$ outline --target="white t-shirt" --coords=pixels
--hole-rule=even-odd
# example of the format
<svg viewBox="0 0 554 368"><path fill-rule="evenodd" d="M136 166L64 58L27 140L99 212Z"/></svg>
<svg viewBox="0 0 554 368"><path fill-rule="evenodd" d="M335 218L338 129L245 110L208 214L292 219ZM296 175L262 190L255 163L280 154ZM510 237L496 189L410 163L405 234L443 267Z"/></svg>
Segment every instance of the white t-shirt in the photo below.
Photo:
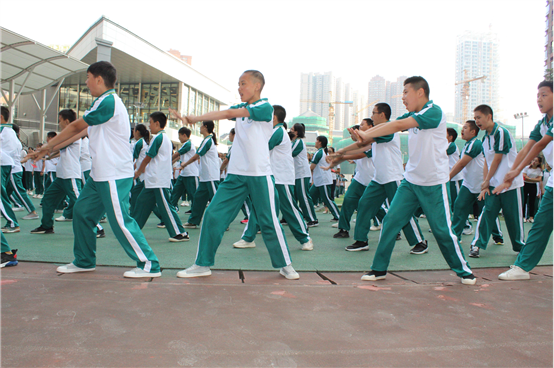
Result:
<svg viewBox="0 0 554 368"><path fill-rule="evenodd" d="M294 162L295 175L295 179L301 179L311 177L310 163L308 159L306 147L302 139L296 138L292 143L292 154Z"/></svg>
<svg viewBox="0 0 554 368"><path fill-rule="evenodd" d="M144 180L145 188L171 188L172 170L172 143L163 130L153 136L146 155L152 159L146 167L144 175Z"/></svg>
<svg viewBox="0 0 554 368"><path fill-rule="evenodd" d="M283 125L284 124L278 124L273 128L273 133L269 141L270 157L271 166L274 178L275 178L275 184L290 185L295 185L295 179L294 160L292 156L292 149L290 139Z"/></svg>
<svg viewBox="0 0 554 368"><path fill-rule="evenodd" d="M81 141L81 151L80 158L81 172L83 172L90 171L92 166L92 158L90 154L89 145L89 141L88 137L84 137Z"/></svg>
<svg viewBox="0 0 554 368"><path fill-rule="evenodd" d="M92 158L91 176L96 182L133 178L134 172L132 153L129 146L129 138L131 131L128 113L123 103L113 89L107 91L95 100L89 110L85 111L83 118L88 125L89 148Z"/></svg>
<svg viewBox="0 0 554 368"><path fill-rule="evenodd" d="M11 174L19 173L23 171L23 168L21 164L21 159L22 155L26 155L26 152L22 149L22 145L20 141L19 140L17 141L19 149L15 151L14 152L15 155L13 156L14 166L13 164L12 169Z"/></svg>
<svg viewBox="0 0 554 368"><path fill-rule="evenodd" d="M81 167L80 163L81 149L81 140L77 140L68 146L64 148L60 149L60 154L59 161L57 165L57 177L63 179L76 179L81 178Z"/></svg>
<svg viewBox="0 0 554 368"><path fill-rule="evenodd" d="M137 170L141 165L144 159L145 158L149 148L149 146L143 138L142 138L135 142L133 149L133 158L135 161L135 166ZM144 180L146 169L145 172L140 175L138 179L141 181L145 181Z"/></svg>
<svg viewBox="0 0 554 368"><path fill-rule="evenodd" d="M451 171L455 164L459 161L460 157L460 154L457 145L453 142L449 144L447 151L447 152L449 163L449 170ZM463 176L462 172L460 172L450 180L454 182L457 181L463 180Z"/></svg>
<svg viewBox="0 0 554 368"><path fill-rule="evenodd" d="M229 161L228 174L232 174L246 176L265 176L272 175L268 143L273 131L273 108L266 98L257 101L251 104L244 103L230 107L233 109L246 108L251 116L247 117L236 118L235 129L236 134L233 144L233 159Z"/></svg>
<svg viewBox="0 0 554 368"><path fill-rule="evenodd" d="M473 158L464 168L461 172L463 175L463 179L462 186L464 186L471 192L469 193L477 194L481 192L481 185L483 181L483 169L485 161L482 148L482 142L477 138L475 137L465 143L462 153L462 159L466 154Z"/></svg>
<svg viewBox="0 0 554 368"><path fill-rule="evenodd" d="M541 140L546 134L552 137L553 117L549 121L546 113L542 119L538 122L533 130L530 135L530 139L531 139L537 142ZM551 168L553 167L553 149L554 145L552 140L543 150L543 154L547 163L548 163ZM553 186L553 177L554 176L550 175L546 184L546 186L551 187Z"/></svg>
<svg viewBox="0 0 554 368"><path fill-rule="evenodd" d="M201 182L216 181L220 181L220 167L221 167L217 150L216 146L213 140L212 135L207 135L201 143L196 153L200 156L200 160L199 181ZM233 155L235 152L233 150Z"/></svg>
<svg viewBox="0 0 554 368"><path fill-rule="evenodd" d="M383 185L392 182L402 181L404 170L402 159L400 137L398 133L393 134L380 137L376 137L371 149L373 162L375 167L375 174L373 180L379 184Z"/></svg>
<svg viewBox="0 0 554 368"><path fill-rule="evenodd" d="M540 167L534 169L529 167L530 166L526 166L523 170L522 172L529 178L531 179L535 179L543 176L543 173Z"/></svg>
<svg viewBox="0 0 554 368"><path fill-rule="evenodd" d="M184 143L178 151L180 155L180 160L181 164L188 162L196 153L196 148L190 139ZM195 161L195 162L187 166L181 170L180 176L187 177L195 177L199 176L199 161Z"/></svg>
<svg viewBox="0 0 554 368"><path fill-rule="evenodd" d="M14 162L13 158L17 152L18 154L21 150L20 143L14 130L13 129L11 124L2 124L0 127L0 146L1 150L0 161L1 166L14 166Z"/></svg>
<svg viewBox="0 0 554 368"><path fill-rule="evenodd" d="M331 170L324 170L321 168L329 166L325 158L327 156L323 148L320 148L317 153L313 156L311 164L316 164L313 173L313 184L318 187L325 185L332 185L333 182Z"/></svg>
<svg viewBox="0 0 554 368"><path fill-rule="evenodd" d="M446 136L446 119L440 107L436 105L430 99L420 111L407 113L398 119L403 119L411 116L417 121L418 127L410 128L408 141L409 157L404 175L405 179L410 183L421 186L433 186L447 183L449 180L449 171L448 158L446 153L448 146L448 142Z"/></svg>
<svg viewBox="0 0 554 368"><path fill-rule="evenodd" d="M57 165L59 161L59 157L54 157L56 158L48 159L45 162L45 168L44 172L46 173L55 172L57 171Z"/></svg>
<svg viewBox="0 0 554 368"><path fill-rule="evenodd" d="M359 159L353 160L356 164L356 171L355 175L353 179L362 185L367 186L373 180L375 173L375 168L374 163L372 157L372 150L367 150L369 151L365 152L366 157Z"/></svg>

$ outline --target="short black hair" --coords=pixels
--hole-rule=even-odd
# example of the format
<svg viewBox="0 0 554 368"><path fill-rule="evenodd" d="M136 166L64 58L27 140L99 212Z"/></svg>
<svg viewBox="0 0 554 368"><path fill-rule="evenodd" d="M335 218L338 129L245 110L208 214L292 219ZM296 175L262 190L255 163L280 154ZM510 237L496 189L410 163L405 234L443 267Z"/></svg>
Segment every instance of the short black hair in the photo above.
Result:
<svg viewBox="0 0 554 368"><path fill-rule="evenodd" d="M391 109L389 104L385 103L377 103L375 106L375 107L379 113L384 113L387 120L390 120L391 114Z"/></svg>
<svg viewBox="0 0 554 368"><path fill-rule="evenodd" d="M370 118L365 118L361 120L364 121L368 124L366 125L368 125L372 127L374 126L374 123L372 119Z"/></svg>
<svg viewBox="0 0 554 368"><path fill-rule="evenodd" d="M9 121L10 113L9 109L7 107L3 106L1 106L1 114L5 121L7 122Z"/></svg>
<svg viewBox="0 0 554 368"><path fill-rule="evenodd" d="M457 131L453 128L447 128L447 134L452 137L453 137L453 141L455 141L456 140L458 135Z"/></svg>
<svg viewBox="0 0 554 368"><path fill-rule="evenodd" d="M12 128L17 135L19 135L20 131L20 127L16 124L14 124L16 123L12 124Z"/></svg>
<svg viewBox="0 0 554 368"><path fill-rule="evenodd" d="M282 106L278 105L273 105L274 113L275 117L276 116L279 123L284 123L285 121L286 115L286 111Z"/></svg>
<svg viewBox="0 0 554 368"><path fill-rule="evenodd" d="M298 138L305 138L305 127L303 123L295 123L292 128L295 131Z"/></svg>
<svg viewBox="0 0 554 368"><path fill-rule="evenodd" d="M260 71L256 70L247 70L242 74L247 73L249 73L252 77L256 79L261 83L261 87L260 91L264 89L263 88L265 84L265 79L263 75Z"/></svg>
<svg viewBox="0 0 554 368"><path fill-rule="evenodd" d="M360 129L360 125L355 125L350 128L354 130L359 130Z"/></svg>
<svg viewBox="0 0 554 368"><path fill-rule="evenodd" d="M288 135L290 140L292 141L294 138L294 132L293 134L290 130L288 133Z"/></svg>
<svg viewBox="0 0 554 368"><path fill-rule="evenodd" d="M476 108L475 106L474 112L480 112L486 115L490 115L492 120L493 118L493 112L492 108L488 105L484 104L480 105L479 104Z"/></svg>
<svg viewBox="0 0 554 368"><path fill-rule="evenodd" d="M478 126L476 124L475 120L467 120L466 123L467 124L469 125L470 130L475 132L475 136L476 135L478 134L480 130Z"/></svg>
<svg viewBox="0 0 554 368"><path fill-rule="evenodd" d="M539 89L543 87L547 87L550 88L551 92L553 91L553 81L549 81L545 80L540 83L539 84L537 88Z"/></svg>
<svg viewBox="0 0 554 368"><path fill-rule="evenodd" d="M57 133L53 131L51 131L47 133L47 137L49 138L53 138L56 137Z"/></svg>
<svg viewBox="0 0 554 368"><path fill-rule="evenodd" d="M406 79L403 84L405 87L407 84L411 84L413 89L416 91L420 89L421 88L423 88L426 98L429 99L430 93L430 88L428 83L423 77L419 76L413 76L411 77Z"/></svg>
<svg viewBox="0 0 554 368"><path fill-rule="evenodd" d="M92 74L95 77L101 76L103 80L106 87L111 89L115 87L115 83L117 79L117 73L115 67L110 62L104 61L99 61L91 64L87 70L87 72Z"/></svg>
<svg viewBox="0 0 554 368"><path fill-rule="evenodd" d="M178 132L181 135L187 135L185 136L190 137L191 133L191 130L189 128L185 127L181 127Z"/></svg>
<svg viewBox="0 0 554 368"><path fill-rule="evenodd" d="M230 134L231 134L235 135L236 133L235 132L235 128L232 128L229 133Z"/></svg>
<svg viewBox="0 0 554 368"><path fill-rule="evenodd" d="M162 112L158 111L156 112L151 113L149 117L155 122L158 122L160 126L160 128L164 129L167 123L167 116Z"/></svg>
<svg viewBox="0 0 554 368"><path fill-rule="evenodd" d="M67 120L70 122L77 120L77 116L74 110L70 109L63 109L65 110L61 110L58 114L60 116L65 120Z"/></svg>
<svg viewBox="0 0 554 368"><path fill-rule="evenodd" d="M322 144L322 148L326 148L328 144L328 140L327 137L320 135L321 136L317 136L316 140L320 142Z"/></svg>

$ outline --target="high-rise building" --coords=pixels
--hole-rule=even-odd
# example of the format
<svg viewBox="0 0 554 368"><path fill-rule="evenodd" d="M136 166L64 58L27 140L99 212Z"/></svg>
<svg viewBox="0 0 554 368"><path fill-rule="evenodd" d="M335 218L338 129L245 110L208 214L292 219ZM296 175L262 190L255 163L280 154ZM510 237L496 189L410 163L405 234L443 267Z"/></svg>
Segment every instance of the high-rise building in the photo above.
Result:
<svg viewBox="0 0 554 368"><path fill-rule="evenodd" d="M387 90L387 101L391 108L391 120L393 120L407 112L406 108L402 102L402 97L404 85L403 84L407 77L405 76L399 76L395 82L389 82Z"/></svg>
<svg viewBox="0 0 554 368"><path fill-rule="evenodd" d="M546 0L546 20L545 43L545 69L553 69L554 67L553 46L554 48L553 25L553 20L554 22L553 15L554 11L553 6L553 0Z"/></svg>
<svg viewBox="0 0 554 368"><path fill-rule="evenodd" d="M353 120L352 114L355 112L353 107L354 105L354 96L352 88L350 83L346 83L344 88L345 92L344 93L344 101L353 101L353 104L347 104L343 105L342 129L350 127L353 123L352 118Z"/></svg>
<svg viewBox="0 0 554 368"><path fill-rule="evenodd" d="M301 114L302 114L309 110L313 111L320 116L325 118L328 124L330 94L333 93L333 100L336 100L336 82L332 72L327 72L325 73L301 73L300 109ZM336 114L336 105L335 107L335 116Z"/></svg>
<svg viewBox="0 0 554 368"><path fill-rule="evenodd" d="M386 102L387 98L387 82L384 77L377 75L370 80L368 87L368 99L367 105L369 105L365 114L365 115L370 118L373 105L379 102Z"/></svg>
<svg viewBox="0 0 554 368"><path fill-rule="evenodd" d="M456 43L456 59L455 78L456 82L455 91L455 113L454 117L456 122L463 123L464 117L467 119L473 117L473 111L475 107L481 104L486 104L492 107L495 113L499 113L499 45L496 34L490 31L483 33L479 32L467 31L462 34L457 36ZM473 81L469 83L469 87L467 91L467 96L464 92L464 83L460 82L471 80L480 77L486 77L486 78Z"/></svg>
<svg viewBox="0 0 554 368"><path fill-rule="evenodd" d="M394 119L399 116L403 115L407 111L402 102L403 83L407 76L399 76L393 83L378 75L371 79L368 85L368 97L366 105L368 105L367 109L363 112L364 117L370 117L373 107L376 103L383 102L388 103L391 108L391 119Z"/></svg>

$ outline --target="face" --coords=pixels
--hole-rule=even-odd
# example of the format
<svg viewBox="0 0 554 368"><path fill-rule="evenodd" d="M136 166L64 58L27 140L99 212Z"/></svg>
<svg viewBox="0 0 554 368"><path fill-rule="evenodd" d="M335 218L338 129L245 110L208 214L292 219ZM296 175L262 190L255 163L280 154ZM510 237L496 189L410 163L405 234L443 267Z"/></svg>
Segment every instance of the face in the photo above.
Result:
<svg viewBox="0 0 554 368"><path fill-rule="evenodd" d="M492 121L491 116L492 115L485 114L479 111L475 111L474 114L474 119L479 129L484 130L490 127Z"/></svg>
<svg viewBox="0 0 554 368"><path fill-rule="evenodd" d="M360 124L360 129L361 131L365 131L371 128L371 126L366 122L368 121L362 120L362 122Z"/></svg>
<svg viewBox="0 0 554 368"><path fill-rule="evenodd" d="M153 119L151 118L149 118L149 130L150 130L152 134L157 134L161 129L159 125L159 122L153 121Z"/></svg>
<svg viewBox="0 0 554 368"><path fill-rule="evenodd" d="M539 159L536 156L532 161L531 163L532 167L536 168L537 167L540 165Z"/></svg>
<svg viewBox="0 0 554 368"><path fill-rule="evenodd" d="M419 89L418 91L414 90L414 89L410 83L409 83L404 86L402 100L408 111L411 112L416 111L418 106L419 95L423 93L423 89Z"/></svg>
<svg viewBox="0 0 554 368"><path fill-rule="evenodd" d="M294 128L293 126L290 130L290 132L292 132L295 138L297 137L297 133Z"/></svg>
<svg viewBox="0 0 554 368"><path fill-rule="evenodd" d="M229 134L229 140L230 142L234 142L235 134Z"/></svg>
<svg viewBox="0 0 554 368"><path fill-rule="evenodd" d="M184 134L179 134L179 141L182 143L186 142L188 139L188 137Z"/></svg>
<svg viewBox="0 0 554 368"><path fill-rule="evenodd" d="M62 130L66 128L69 125L70 121L63 118L59 115L58 118L59 123L60 127Z"/></svg>
<svg viewBox="0 0 554 368"><path fill-rule="evenodd" d="M250 73L243 73L239 80L239 86L238 91L241 98L241 101L246 102L254 102L252 100L260 90L260 83L253 78Z"/></svg>
<svg viewBox="0 0 554 368"><path fill-rule="evenodd" d="M103 80L101 76L96 77L89 72L87 72L87 77L86 84L89 89L92 96L95 97L99 97L102 93L102 88L100 87L101 83L103 86Z"/></svg>
<svg viewBox="0 0 554 368"><path fill-rule="evenodd" d="M387 121L384 113L380 113L376 107L374 107L372 113L372 117L371 117L375 125L378 125Z"/></svg>
<svg viewBox="0 0 554 368"><path fill-rule="evenodd" d="M200 133L203 134L208 134L208 131L205 125L201 125L200 128Z"/></svg>
<svg viewBox="0 0 554 368"><path fill-rule="evenodd" d="M470 125L466 123L466 124L463 125L461 132L462 139L466 140L467 141L474 137L475 136L475 132L471 130Z"/></svg>
<svg viewBox="0 0 554 368"><path fill-rule="evenodd" d="M135 139L136 140L138 141L141 137L141 136L138 130L136 128L133 133L133 135Z"/></svg>
<svg viewBox="0 0 554 368"><path fill-rule="evenodd" d="M318 149L320 149L322 146L319 140L316 140L315 143L315 147Z"/></svg>
<svg viewBox="0 0 554 368"><path fill-rule="evenodd" d="M553 94L549 87L542 87L538 89L537 99L537 103L541 113L545 114L549 113L552 114L553 106Z"/></svg>

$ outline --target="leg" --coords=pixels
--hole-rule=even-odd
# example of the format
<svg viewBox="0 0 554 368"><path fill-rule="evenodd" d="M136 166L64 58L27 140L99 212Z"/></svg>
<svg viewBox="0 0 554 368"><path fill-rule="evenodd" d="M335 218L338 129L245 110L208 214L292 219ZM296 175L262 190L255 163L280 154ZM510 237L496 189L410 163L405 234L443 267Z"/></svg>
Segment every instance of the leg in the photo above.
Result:
<svg viewBox="0 0 554 368"><path fill-rule="evenodd" d="M417 244L421 243L425 240L417 219L413 214L411 218L405 225L402 229L407 241L409 246L414 246ZM391 182L384 185L385 191L387 197L385 201L388 207L393 199L400 183L400 181L397 182ZM377 217L380 218L380 214L378 211ZM382 209L379 211L382 213Z"/></svg>
<svg viewBox="0 0 554 368"><path fill-rule="evenodd" d="M149 188L143 188L138 197L136 202L141 204L134 207L133 211L131 212L131 216L136 222L139 228L142 229L147 221L150 215L156 204L155 189Z"/></svg>
<svg viewBox="0 0 554 368"><path fill-rule="evenodd" d="M279 185L279 184L274 187L276 187L278 194L280 206L280 210L288 224L291 231L296 240L303 244L307 243L310 238L308 234L307 226L301 214L294 195L294 186L290 185Z"/></svg>
<svg viewBox="0 0 554 368"><path fill-rule="evenodd" d="M339 221L338 228L343 230L350 231L350 221L354 212L358 207L358 203L366 190L366 186L359 183L355 180L353 180L347 191L344 197L339 217Z"/></svg>
<svg viewBox="0 0 554 368"><path fill-rule="evenodd" d="M498 216L501 206L500 196L495 195L487 195L484 200L485 204L479 217L476 227L475 236L470 246L486 249L491 235L491 230ZM490 190L492 191L492 186Z"/></svg>
<svg viewBox="0 0 554 368"><path fill-rule="evenodd" d="M42 213L41 226L46 229L52 229L54 224L53 218L55 209L60 200L64 198L66 194L62 179L57 179L50 185L46 191L42 200L43 205L42 208Z"/></svg>
<svg viewBox="0 0 554 368"><path fill-rule="evenodd" d="M63 214L64 218L73 219L73 211L74 205L76 201L80 194L81 188L81 180L73 178L71 179L62 179L65 191L66 194L69 199L68 206L64 209Z"/></svg>
<svg viewBox="0 0 554 368"><path fill-rule="evenodd" d="M468 188L464 186L462 186L459 192L455 203L454 204L454 209L452 217L452 230L459 240L461 237L462 233L469 214L473 208L473 204L477 199L477 195L470 192Z"/></svg>
<svg viewBox="0 0 554 368"><path fill-rule="evenodd" d="M185 177L179 176L175 184L171 193L170 204L175 207L178 205L179 199L185 192L186 194L185 185Z"/></svg>
<svg viewBox="0 0 554 368"><path fill-rule="evenodd" d="M133 214L135 211L137 201L140 194L144 188L144 181L140 181L140 179L137 179L134 184L135 184L132 188L130 192L130 212L132 217L134 217Z"/></svg>
<svg viewBox="0 0 554 368"><path fill-rule="evenodd" d="M358 210L355 227L354 236L354 240L358 241L367 242L368 240L368 235L371 223L371 219L373 219L381 209L381 205L386 197L386 192L384 186L374 181L371 181L364 191L364 192L358 203Z"/></svg>
<svg viewBox="0 0 554 368"><path fill-rule="evenodd" d="M2 208L2 215L6 218L8 226L14 228L19 226L18 221L17 223L16 217L12 209L9 198L7 194L7 185L9 181L10 176L12 167L11 166L3 165L1 168L1 199L3 207Z"/></svg>
<svg viewBox="0 0 554 368"><path fill-rule="evenodd" d="M307 222L316 221L317 217L315 213L312 198L309 192L309 178L295 179L295 189L296 197L299 203L300 208L304 217Z"/></svg>
<svg viewBox="0 0 554 368"><path fill-rule="evenodd" d="M192 206L191 214L187 222L190 224L200 225L205 210L207 202L212 200L217 190L217 186L218 186L216 182L209 181L207 182L200 182L197 190L194 196L194 202Z"/></svg>
<svg viewBox="0 0 554 368"><path fill-rule="evenodd" d="M185 232L180 219L176 211L174 206L169 203L170 193L168 188L155 188L154 190L155 198L157 205L162 217L162 220L166 226L166 229L171 237L174 237L179 234L184 234Z"/></svg>
<svg viewBox="0 0 554 368"><path fill-rule="evenodd" d="M517 188L500 194L499 196L506 224L514 252L519 252L524 244L524 233L522 217L520 214L522 213L521 189Z"/></svg>
<svg viewBox="0 0 554 368"><path fill-rule="evenodd" d="M340 216L337 205L335 203L331 196L331 186L329 185L326 185L318 187L320 196L320 198L322 198L325 205L333 216L333 218L338 220Z"/></svg>

